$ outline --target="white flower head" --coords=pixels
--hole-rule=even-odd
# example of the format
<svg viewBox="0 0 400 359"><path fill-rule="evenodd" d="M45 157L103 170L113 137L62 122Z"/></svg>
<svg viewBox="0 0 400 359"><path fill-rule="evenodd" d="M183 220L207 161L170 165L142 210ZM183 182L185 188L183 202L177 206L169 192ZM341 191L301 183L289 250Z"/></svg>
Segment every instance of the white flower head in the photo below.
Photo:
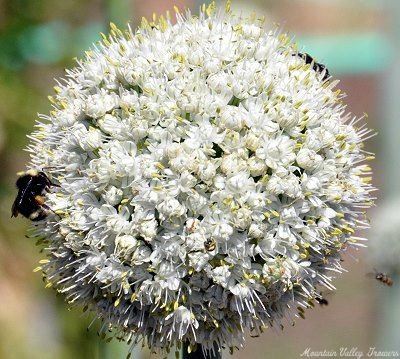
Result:
<svg viewBox="0 0 400 359"><path fill-rule="evenodd" d="M368 167L360 163L368 158L361 141L367 133L363 127L359 131L344 113L344 105L331 80L305 61L285 34L265 28L264 21L234 15L229 11L214 11L211 4L197 16L177 14L176 24L162 17L157 22L124 32L112 26L111 35L87 55L60 83L52 100L54 109L49 116L41 116L41 123L32 137L30 167L44 169L51 180L59 186L46 195L46 204L55 211L36 224L35 234L46 245L47 261L42 267L45 278L71 302L87 306L119 336L128 340L133 336L143 337L151 347L168 349L179 341L202 345L205 351L243 345L245 330L260 332L266 326L279 325L301 308L309 307L321 285L331 288L332 270L341 271L340 253L347 243L357 243L357 237L352 237L356 228L366 225L361 209L371 205Z"/></svg>

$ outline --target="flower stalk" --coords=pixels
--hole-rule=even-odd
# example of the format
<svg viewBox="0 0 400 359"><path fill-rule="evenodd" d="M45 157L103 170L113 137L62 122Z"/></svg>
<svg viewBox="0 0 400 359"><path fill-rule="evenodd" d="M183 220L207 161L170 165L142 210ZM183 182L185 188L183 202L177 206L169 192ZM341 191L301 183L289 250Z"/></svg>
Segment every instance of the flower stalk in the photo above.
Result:
<svg viewBox="0 0 400 359"><path fill-rule="evenodd" d="M207 356L201 345L199 345L193 350L187 342L186 341L183 345L182 352L182 359L220 359L222 358L221 353L218 349L219 348L215 347L213 352L209 352Z"/></svg>

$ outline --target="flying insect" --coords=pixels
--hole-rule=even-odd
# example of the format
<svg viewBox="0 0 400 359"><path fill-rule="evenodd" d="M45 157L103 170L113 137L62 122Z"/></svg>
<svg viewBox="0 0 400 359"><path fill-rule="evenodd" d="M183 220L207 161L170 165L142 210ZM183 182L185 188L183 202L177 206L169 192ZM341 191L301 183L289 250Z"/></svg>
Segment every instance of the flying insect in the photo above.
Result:
<svg viewBox="0 0 400 359"><path fill-rule="evenodd" d="M379 272L375 270L374 271L373 273L367 273L368 278L369 277L372 277L384 284L388 286L392 286L393 284L393 279L387 273Z"/></svg>

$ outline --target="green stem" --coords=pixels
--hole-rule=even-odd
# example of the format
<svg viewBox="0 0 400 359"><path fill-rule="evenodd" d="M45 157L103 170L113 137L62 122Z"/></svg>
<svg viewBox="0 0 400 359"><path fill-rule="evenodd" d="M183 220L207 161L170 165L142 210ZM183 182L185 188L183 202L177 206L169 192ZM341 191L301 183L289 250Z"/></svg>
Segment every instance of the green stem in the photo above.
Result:
<svg viewBox="0 0 400 359"><path fill-rule="evenodd" d="M220 359L222 358L221 353L215 346L214 354L210 352L207 356L205 355L204 354L203 349L201 345L198 345L196 350L191 352L192 353L188 353L188 346L189 348L188 342L183 343L182 354L182 359Z"/></svg>
<svg viewBox="0 0 400 359"><path fill-rule="evenodd" d="M107 345L103 339L99 338L98 353L98 359L106 359L108 358L106 345Z"/></svg>

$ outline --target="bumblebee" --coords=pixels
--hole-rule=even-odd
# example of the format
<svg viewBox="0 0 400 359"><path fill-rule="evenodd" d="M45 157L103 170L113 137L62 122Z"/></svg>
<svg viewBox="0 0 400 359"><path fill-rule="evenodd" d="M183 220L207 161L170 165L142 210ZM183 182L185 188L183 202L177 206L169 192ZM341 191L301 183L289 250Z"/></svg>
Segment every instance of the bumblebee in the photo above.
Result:
<svg viewBox="0 0 400 359"><path fill-rule="evenodd" d="M51 210L45 203L44 194L49 191L51 186L58 186L51 182L50 180L44 172L35 170L29 170L22 173L16 182L16 186L18 189L18 194L12 206L12 212L11 217L16 217L20 214L33 221L39 221L44 219Z"/></svg>
<svg viewBox="0 0 400 359"><path fill-rule="evenodd" d="M330 74L326 66L322 64L315 61L309 54L305 53L300 53L295 54L304 60L306 64L308 64L312 65L312 69L316 72L320 74L324 72L322 71L325 71L322 80L323 81L327 80L330 76Z"/></svg>

